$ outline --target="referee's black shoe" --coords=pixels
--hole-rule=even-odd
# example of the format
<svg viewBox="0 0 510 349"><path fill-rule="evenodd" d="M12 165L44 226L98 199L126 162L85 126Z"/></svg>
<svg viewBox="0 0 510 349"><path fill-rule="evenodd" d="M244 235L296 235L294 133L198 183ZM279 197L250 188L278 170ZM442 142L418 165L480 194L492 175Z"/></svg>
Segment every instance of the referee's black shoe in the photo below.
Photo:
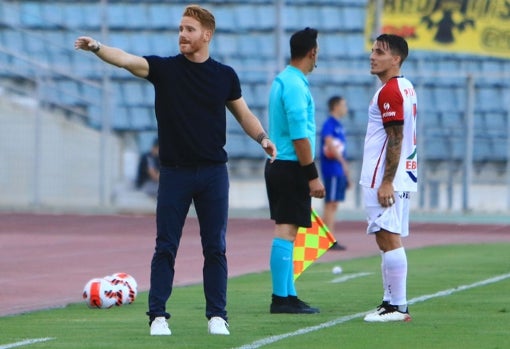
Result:
<svg viewBox="0 0 510 349"><path fill-rule="evenodd" d="M270 314L314 314L320 312L318 308L311 307L306 303L301 300L295 296L282 297L272 294L272 302L270 306Z"/></svg>

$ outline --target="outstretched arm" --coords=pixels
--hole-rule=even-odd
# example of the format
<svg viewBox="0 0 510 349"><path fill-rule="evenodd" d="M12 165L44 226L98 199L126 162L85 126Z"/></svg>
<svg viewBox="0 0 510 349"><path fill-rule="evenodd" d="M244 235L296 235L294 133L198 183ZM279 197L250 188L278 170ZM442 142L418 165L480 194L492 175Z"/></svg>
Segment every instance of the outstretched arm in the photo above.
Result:
<svg viewBox="0 0 510 349"><path fill-rule="evenodd" d="M74 45L75 49L81 49L86 51L90 51L96 54L99 58L108 63L127 70L135 76L143 78L147 77L149 73L149 66L147 61L145 58L131 54L117 48L107 46L92 38L85 36L81 36L76 39Z"/></svg>
<svg viewBox="0 0 510 349"><path fill-rule="evenodd" d="M266 153L270 156L272 161L276 158L277 150L275 146L268 137L258 118L254 115L248 107L243 97L236 100L227 102L227 106L243 129L250 137L260 143Z"/></svg>

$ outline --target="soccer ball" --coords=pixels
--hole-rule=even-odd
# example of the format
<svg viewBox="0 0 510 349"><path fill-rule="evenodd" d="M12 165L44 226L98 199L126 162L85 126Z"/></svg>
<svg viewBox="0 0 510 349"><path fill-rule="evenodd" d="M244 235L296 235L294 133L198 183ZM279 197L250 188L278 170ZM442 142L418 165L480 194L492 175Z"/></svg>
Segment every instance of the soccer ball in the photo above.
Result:
<svg viewBox="0 0 510 349"><path fill-rule="evenodd" d="M130 287L127 284L123 283L113 284L112 282L112 291L115 293L116 297L116 306L120 306L125 304L129 304L133 302L134 300L134 294Z"/></svg>
<svg viewBox="0 0 510 349"><path fill-rule="evenodd" d="M119 296L121 304L130 304L134 302L136 298L137 294L137 283L135 279L130 274L124 273L117 273L104 277L104 279L110 281L116 288L118 293L119 291Z"/></svg>
<svg viewBox="0 0 510 349"><path fill-rule="evenodd" d="M342 267L340 266L334 266L332 270L332 273L336 275L337 274L341 274L343 271Z"/></svg>
<svg viewBox="0 0 510 349"><path fill-rule="evenodd" d="M87 282L83 290L82 296L86 303L89 308L94 308L107 309L112 307L118 303L118 291L111 282L102 278L93 278Z"/></svg>

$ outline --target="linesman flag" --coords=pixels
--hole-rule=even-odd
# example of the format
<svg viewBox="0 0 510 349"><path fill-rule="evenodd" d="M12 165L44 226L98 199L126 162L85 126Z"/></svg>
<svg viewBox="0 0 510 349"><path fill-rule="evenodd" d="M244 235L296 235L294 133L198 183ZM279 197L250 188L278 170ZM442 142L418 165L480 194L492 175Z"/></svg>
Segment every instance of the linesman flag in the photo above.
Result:
<svg viewBox="0 0 510 349"><path fill-rule="evenodd" d="M294 281L298 278L304 270L310 266L313 262L321 256L333 245L336 240L322 220L312 207L311 216L312 226L309 228L299 227L296 238L294 242L293 262L294 270Z"/></svg>

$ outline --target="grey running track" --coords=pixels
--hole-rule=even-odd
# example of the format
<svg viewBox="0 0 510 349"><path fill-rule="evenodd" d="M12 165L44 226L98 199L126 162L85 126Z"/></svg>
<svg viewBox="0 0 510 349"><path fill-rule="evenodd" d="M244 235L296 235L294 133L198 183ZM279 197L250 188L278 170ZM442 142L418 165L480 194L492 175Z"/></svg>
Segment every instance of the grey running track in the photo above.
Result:
<svg viewBox="0 0 510 349"><path fill-rule="evenodd" d="M95 277L101 277L118 272L130 273L137 281L139 291L148 290L150 263L154 247L155 229L155 217L151 215L68 215L9 213L0 213L0 316L15 314L36 310L64 306L69 303L80 302L83 288L87 281ZM227 253L230 277L268 270L268 262L273 233L273 223L268 219L255 219L233 218L229 221L227 236ZM405 241L405 247L409 249L433 245L452 244L510 242L510 224L467 224L411 223L411 234ZM200 283L202 278L202 258L197 218L189 217L186 223L176 263L175 285L182 285ZM373 237L365 236L365 221L345 221L336 223L336 238L347 247L346 251L327 251L317 262L339 261L378 254Z"/></svg>

